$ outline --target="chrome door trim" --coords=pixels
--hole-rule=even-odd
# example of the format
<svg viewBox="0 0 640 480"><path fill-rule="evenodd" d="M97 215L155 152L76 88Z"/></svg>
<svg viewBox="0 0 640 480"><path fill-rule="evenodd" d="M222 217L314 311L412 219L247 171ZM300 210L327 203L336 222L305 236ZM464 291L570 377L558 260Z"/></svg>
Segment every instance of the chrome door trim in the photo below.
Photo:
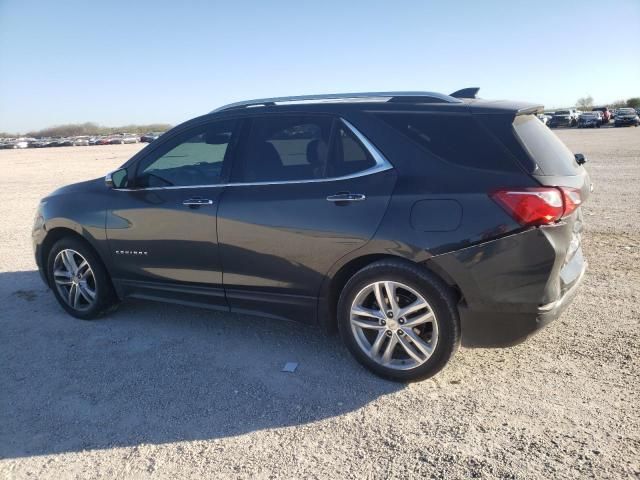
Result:
<svg viewBox="0 0 640 480"><path fill-rule="evenodd" d="M297 180L262 182L241 182L214 184L179 186L156 187L140 188L112 188L116 191L139 191L170 190L208 188L238 186L260 186L275 185L300 184L330 182L347 180L371 175L393 169L392 165L376 146L354 126L344 118L339 117L339 119L356 137L370 154L376 163L373 167L362 171L347 175L336 177L317 179Z"/></svg>
<svg viewBox="0 0 640 480"><path fill-rule="evenodd" d="M366 200L366 196L363 194L358 194L345 193L341 194L337 194L326 196L326 200L330 202L336 202L338 203L343 202L347 202L362 201Z"/></svg>
<svg viewBox="0 0 640 480"><path fill-rule="evenodd" d="M200 206L213 205L214 202L210 199L196 198L192 198L183 201L182 204L186 206Z"/></svg>

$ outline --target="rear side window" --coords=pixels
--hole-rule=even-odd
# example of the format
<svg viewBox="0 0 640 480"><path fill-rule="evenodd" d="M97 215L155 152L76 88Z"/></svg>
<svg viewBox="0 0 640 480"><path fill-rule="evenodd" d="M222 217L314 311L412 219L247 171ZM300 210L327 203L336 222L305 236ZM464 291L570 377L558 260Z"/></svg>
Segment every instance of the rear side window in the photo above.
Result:
<svg viewBox="0 0 640 480"><path fill-rule="evenodd" d="M533 115L522 115L515 118L513 124L514 130L522 145L534 161L543 175L564 176L570 176L577 175L581 167L577 163L573 154L556 135Z"/></svg>
<svg viewBox="0 0 640 480"><path fill-rule="evenodd" d="M510 171L518 171L518 165L512 155L492 134L469 115L451 115L415 113L396 113L392 114L380 114L380 118L412 140L426 150L445 161L462 166L485 170Z"/></svg>
<svg viewBox="0 0 640 480"><path fill-rule="evenodd" d="M354 134L341 120L330 116L300 115L271 115L262 117L254 117L250 119L250 130L240 149L237 167L233 174L233 181L250 183L331 179L365 171L375 166L376 162Z"/></svg>
<svg viewBox="0 0 640 480"><path fill-rule="evenodd" d="M274 116L256 117L251 120L251 127L248 139L241 152L239 162L239 171L234 177L243 182L260 182L302 180L325 178L333 118L325 116L292 116Z"/></svg>

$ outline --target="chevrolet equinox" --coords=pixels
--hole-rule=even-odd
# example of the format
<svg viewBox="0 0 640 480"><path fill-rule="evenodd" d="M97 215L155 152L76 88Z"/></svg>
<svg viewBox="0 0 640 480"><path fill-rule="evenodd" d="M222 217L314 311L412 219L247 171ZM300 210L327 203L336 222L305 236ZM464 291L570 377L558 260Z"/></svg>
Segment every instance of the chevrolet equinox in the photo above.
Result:
<svg viewBox="0 0 640 480"><path fill-rule="evenodd" d="M356 359L378 375L404 382L429 377L443 368L460 344L473 347L509 346L520 342L560 315L573 298L586 267L581 248L582 205L592 190L583 155L572 153L536 116L543 106L518 102L480 100L475 89L464 89L449 95L425 92L379 92L262 99L231 104L177 126L141 150L117 170L102 178L62 187L40 201L33 230L35 257L42 277L62 307L72 316L89 321L105 313L127 296L317 324L327 332L337 331Z"/></svg>

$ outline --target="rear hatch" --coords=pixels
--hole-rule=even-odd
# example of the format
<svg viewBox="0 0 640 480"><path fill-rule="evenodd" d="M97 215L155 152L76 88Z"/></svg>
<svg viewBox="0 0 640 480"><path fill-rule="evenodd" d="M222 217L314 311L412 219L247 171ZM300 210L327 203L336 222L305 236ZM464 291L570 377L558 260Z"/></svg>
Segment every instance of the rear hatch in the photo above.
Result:
<svg viewBox="0 0 640 480"><path fill-rule="evenodd" d="M591 182L585 167L577 162L576 157L558 137L534 115L543 107L527 107L505 112L488 112L478 109L476 116L506 148L511 151L524 171L540 185L539 189L524 189L514 192L501 192L502 197L495 198L508 210L521 207L523 202L518 203L519 198L531 193L525 190L531 190L542 197L548 194L555 205L544 205L558 218L552 218L548 221L529 222L521 221L524 226L538 225L555 251L556 259L547 287L546 299L551 302L557 299L573 286L579 279L585 267L581 249L581 236L583 228L583 215L580 207L589 197L591 190ZM578 202L571 205L571 197L575 197ZM557 193L561 193L562 201Z"/></svg>
<svg viewBox="0 0 640 480"><path fill-rule="evenodd" d="M591 180L583 164L580 164L576 157L556 135L533 115L516 115L513 121L514 135L522 149L518 156L523 159L523 165L531 176L544 186L553 187L560 187L564 190L577 193L580 206L588 199L592 188ZM578 280L584 269L584 263L581 247L581 237L583 229L583 216L582 209L579 205L570 215L564 217L558 225L545 227L545 231L561 260L558 271L559 293L564 293Z"/></svg>

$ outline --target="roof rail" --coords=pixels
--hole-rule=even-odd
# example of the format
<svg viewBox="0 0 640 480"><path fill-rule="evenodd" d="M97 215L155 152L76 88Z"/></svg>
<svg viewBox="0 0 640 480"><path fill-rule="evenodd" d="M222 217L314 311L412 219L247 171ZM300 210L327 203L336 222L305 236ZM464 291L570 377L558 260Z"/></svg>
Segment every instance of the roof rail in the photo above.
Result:
<svg viewBox="0 0 640 480"><path fill-rule="evenodd" d="M325 94L269 98L249 100L227 104L212 111L212 113L233 109L242 108L301 102L308 103L322 103L377 101L383 101L398 102L407 101L427 103L460 103L461 101L451 96L433 92L414 91L412 92L371 92L349 93Z"/></svg>
<svg viewBox="0 0 640 480"><path fill-rule="evenodd" d="M456 98L476 99L480 88L478 87L469 87L471 88L467 88L461 89L451 94L450 96Z"/></svg>

